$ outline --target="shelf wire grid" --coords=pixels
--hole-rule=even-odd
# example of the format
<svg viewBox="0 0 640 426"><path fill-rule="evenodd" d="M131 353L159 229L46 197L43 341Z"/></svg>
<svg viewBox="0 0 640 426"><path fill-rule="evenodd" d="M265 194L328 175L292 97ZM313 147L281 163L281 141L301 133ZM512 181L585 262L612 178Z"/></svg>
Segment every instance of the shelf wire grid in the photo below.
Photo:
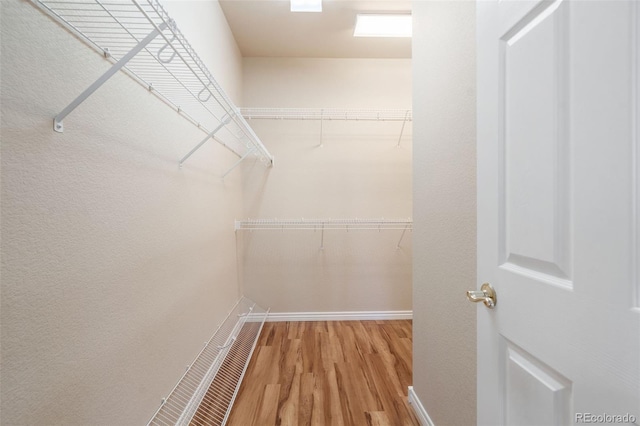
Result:
<svg viewBox="0 0 640 426"><path fill-rule="evenodd" d="M358 121L412 121L412 111L405 109L366 109L362 108L358 109L320 108L241 108L240 110L243 116L247 119L297 120Z"/></svg>
<svg viewBox="0 0 640 426"><path fill-rule="evenodd" d="M412 230L412 219L399 219L395 220L381 219L359 219L291 219L287 220L271 219L250 219L235 222L235 230L242 230L328 230L334 229L337 230Z"/></svg>
<svg viewBox="0 0 640 426"><path fill-rule="evenodd" d="M207 134L222 124L226 124L213 136L217 141L240 157L253 153L272 163L272 156L245 120L239 110L228 97L164 9L157 0L32 0L74 33L115 62L123 57L140 43L144 38L155 30L166 28L124 66L125 71Z"/></svg>
<svg viewBox="0 0 640 426"><path fill-rule="evenodd" d="M192 425L224 425L231 409L268 312L261 308L249 299L241 297L224 321L220 325L171 392L162 402L160 407L149 422L147 426Z"/></svg>

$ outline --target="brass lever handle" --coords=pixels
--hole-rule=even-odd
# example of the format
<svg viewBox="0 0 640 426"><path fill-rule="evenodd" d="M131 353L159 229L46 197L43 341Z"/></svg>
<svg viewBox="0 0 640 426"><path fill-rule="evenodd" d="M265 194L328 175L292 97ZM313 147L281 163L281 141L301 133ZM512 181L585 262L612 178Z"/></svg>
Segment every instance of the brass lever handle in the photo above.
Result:
<svg viewBox="0 0 640 426"><path fill-rule="evenodd" d="M466 293L468 300L475 303L482 302L489 308L492 309L495 307L497 301L496 292L489 283L484 283L481 287L481 291L471 290Z"/></svg>

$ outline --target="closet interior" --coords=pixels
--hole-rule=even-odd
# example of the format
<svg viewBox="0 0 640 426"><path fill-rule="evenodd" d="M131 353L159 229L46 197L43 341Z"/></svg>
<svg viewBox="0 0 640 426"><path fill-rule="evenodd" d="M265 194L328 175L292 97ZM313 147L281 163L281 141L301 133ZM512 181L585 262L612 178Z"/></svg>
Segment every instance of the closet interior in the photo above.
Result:
<svg viewBox="0 0 640 426"><path fill-rule="evenodd" d="M150 0L30 0L7 10L29 47L19 54L28 59L42 54L39 37L49 37L51 71L35 70L33 90L42 100L41 120L29 138L40 137L51 160L69 168L59 180L72 181L80 169L90 174L88 181L70 186L80 195L71 204L78 214L56 232L71 232L69 254L88 249L81 232L103 245L119 239L114 249L96 248L105 264L84 253L86 267L60 253L62 262L77 273L67 278L63 271L45 272L33 282L66 279L80 288L95 271L101 273L89 295L79 296L77 309L61 315L82 334L99 321L103 324L98 334L72 346L99 359L98 340L118 351L148 354L127 367L119 357L95 376L112 390L106 402L122 409L107 418L123 423L140 422L145 415L150 425L189 424L208 390L218 386L214 424L225 424L265 320L341 317L362 319L411 318L411 59L341 58L235 58L242 68L229 96L204 60L169 15L172 8L188 23L186 6ZM77 421L89 421L100 394L66 395L92 407L72 414ZM140 384L117 391L117 381L125 375ZM121 304L117 317L98 301L104 294L111 304ZM49 303L66 309L70 302L56 294ZM41 191L48 191L48 165L41 171ZM53 128L45 135L42 117L53 117ZM39 22L40 30L27 34L25 23ZM104 210L112 199L120 199L112 215ZM95 362L82 364L85 373L95 370ZM119 257L134 250L139 253L128 261ZM47 397L34 391L33 404ZM52 418L64 418L68 413L53 411ZM81 217L91 217L98 225L86 224ZM90 208L94 196L104 200ZM66 333L56 328L51 339ZM46 12L38 17L29 7ZM55 143L64 151L54 154ZM204 348L196 349L205 335ZM21 410L33 403L22 401ZM58 386L47 381L47 390ZM41 81L48 73L49 85Z"/></svg>

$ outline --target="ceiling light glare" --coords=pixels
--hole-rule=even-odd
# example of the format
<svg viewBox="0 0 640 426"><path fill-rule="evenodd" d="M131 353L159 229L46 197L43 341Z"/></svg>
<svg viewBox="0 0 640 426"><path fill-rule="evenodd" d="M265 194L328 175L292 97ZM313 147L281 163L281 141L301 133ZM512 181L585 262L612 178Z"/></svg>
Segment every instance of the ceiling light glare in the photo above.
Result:
<svg viewBox="0 0 640 426"><path fill-rule="evenodd" d="M358 14L356 18L356 25L354 33L355 37L412 37L412 18L411 14Z"/></svg>
<svg viewBox="0 0 640 426"><path fill-rule="evenodd" d="M322 0L290 0L291 12L322 12Z"/></svg>

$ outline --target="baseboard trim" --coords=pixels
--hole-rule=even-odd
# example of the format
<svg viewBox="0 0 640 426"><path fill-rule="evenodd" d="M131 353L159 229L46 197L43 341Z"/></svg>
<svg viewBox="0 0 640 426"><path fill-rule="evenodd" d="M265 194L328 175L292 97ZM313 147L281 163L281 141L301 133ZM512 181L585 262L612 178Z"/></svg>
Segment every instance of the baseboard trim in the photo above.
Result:
<svg viewBox="0 0 640 426"><path fill-rule="evenodd" d="M270 312L266 320L268 322L298 321L338 321L361 320L401 320L412 319L412 310L405 311L354 311L332 312Z"/></svg>
<svg viewBox="0 0 640 426"><path fill-rule="evenodd" d="M408 386L408 403L412 406L415 413L421 425L422 426L435 426L433 422L429 416L425 408L419 399L414 390L413 386Z"/></svg>

